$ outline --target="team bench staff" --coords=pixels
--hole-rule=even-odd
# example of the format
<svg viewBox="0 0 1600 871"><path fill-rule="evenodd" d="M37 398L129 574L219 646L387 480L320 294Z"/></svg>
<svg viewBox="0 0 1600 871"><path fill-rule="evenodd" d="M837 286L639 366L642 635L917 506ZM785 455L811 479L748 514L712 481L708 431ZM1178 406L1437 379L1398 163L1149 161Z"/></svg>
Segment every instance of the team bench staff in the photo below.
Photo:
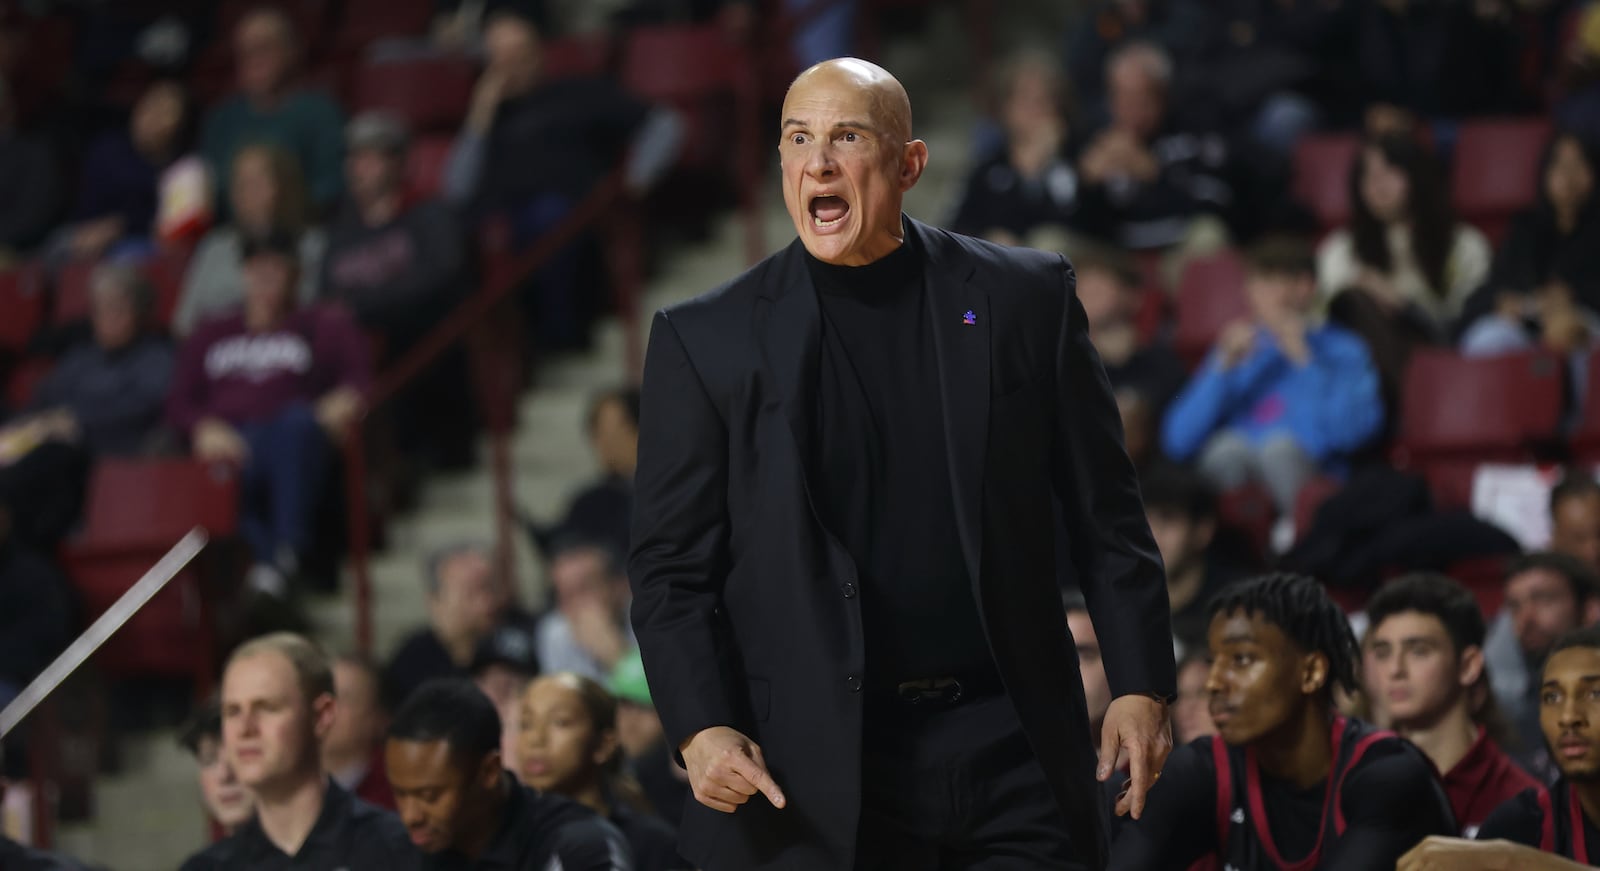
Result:
<svg viewBox="0 0 1600 871"><path fill-rule="evenodd" d="M799 239L726 285L654 316L644 372L631 576L634 624L666 732L682 753L694 792L679 833L684 857L707 869L1103 868L1107 814L1098 783L1127 768L1131 781L1116 810L1137 816L1171 746L1165 704L1175 685L1165 584L1108 384L1088 338L1071 268L1060 255L1006 248L951 234L902 216L902 199L928 163L926 143L912 138L909 97L889 72L862 60L840 59L813 66L793 82L783 106L779 150L784 198ZM1106 668L1114 693L1097 759L1055 578L1058 530L1106 651Z"/></svg>

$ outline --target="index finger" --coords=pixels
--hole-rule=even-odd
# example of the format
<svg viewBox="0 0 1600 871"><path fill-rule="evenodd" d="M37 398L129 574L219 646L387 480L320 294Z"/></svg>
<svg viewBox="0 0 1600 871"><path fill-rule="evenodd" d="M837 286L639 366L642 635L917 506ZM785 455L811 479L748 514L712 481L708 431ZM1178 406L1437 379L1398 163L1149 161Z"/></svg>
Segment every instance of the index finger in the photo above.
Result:
<svg viewBox="0 0 1600 871"><path fill-rule="evenodd" d="M1124 738L1123 746L1129 759L1130 784L1127 798L1131 816L1136 820L1140 819L1145 805L1146 796L1152 782L1148 753L1154 743L1139 737Z"/></svg>
<svg viewBox="0 0 1600 871"><path fill-rule="evenodd" d="M740 755L733 760L732 767L735 773L740 775L766 797L775 808L782 809L786 803L786 798L766 769L760 762L750 756Z"/></svg>

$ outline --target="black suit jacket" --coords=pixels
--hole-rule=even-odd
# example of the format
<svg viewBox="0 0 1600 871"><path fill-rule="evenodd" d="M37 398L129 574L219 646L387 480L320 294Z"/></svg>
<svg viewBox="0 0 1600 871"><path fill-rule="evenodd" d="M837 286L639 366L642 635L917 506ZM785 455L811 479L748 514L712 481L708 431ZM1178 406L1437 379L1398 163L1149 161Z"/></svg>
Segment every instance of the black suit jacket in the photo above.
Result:
<svg viewBox="0 0 1600 871"><path fill-rule="evenodd" d="M630 573L634 593L633 620L656 703L673 747L708 726L731 725L756 740L789 805L780 812L759 796L730 816L689 801L681 828L682 853L705 869L846 869L852 866L859 806L864 657L863 629L853 561L817 517L807 485L821 316L799 241L729 283L655 315L646 356ZM997 667L1088 865L1103 865L1107 811L1092 779L1095 759L1077 666L1056 583L1055 534L1064 525L1074 575L1088 600L1114 693L1173 694L1175 679L1163 568L1148 528L1112 394L1089 340L1072 270L1060 255L1000 247L908 221L926 253L926 272L939 380L962 551ZM1064 506L1065 524L1053 519L1052 495Z"/></svg>

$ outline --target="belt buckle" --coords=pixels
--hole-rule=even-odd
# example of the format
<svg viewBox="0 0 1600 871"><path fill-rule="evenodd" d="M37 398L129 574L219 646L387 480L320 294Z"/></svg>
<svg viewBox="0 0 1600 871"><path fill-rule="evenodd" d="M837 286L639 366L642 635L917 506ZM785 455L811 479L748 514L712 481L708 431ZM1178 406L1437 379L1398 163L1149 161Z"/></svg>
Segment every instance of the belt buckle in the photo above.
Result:
<svg viewBox="0 0 1600 871"><path fill-rule="evenodd" d="M901 701L911 705L919 705L925 702L936 701L951 705L960 701L964 694L964 687L958 679L947 678L903 682L897 686L897 694Z"/></svg>

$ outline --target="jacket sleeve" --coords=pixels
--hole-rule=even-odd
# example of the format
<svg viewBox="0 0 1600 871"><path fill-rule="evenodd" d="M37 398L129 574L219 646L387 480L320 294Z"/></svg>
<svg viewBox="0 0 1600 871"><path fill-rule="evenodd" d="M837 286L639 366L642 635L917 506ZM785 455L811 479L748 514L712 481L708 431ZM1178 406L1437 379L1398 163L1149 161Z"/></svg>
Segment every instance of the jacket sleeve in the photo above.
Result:
<svg viewBox="0 0 1600 871"><path fill-rule="evenodd" d="M736 682L724 672L728 658L719 655L718 620L728 563L729 520L726 500L728 432L686 352L675 326L663 311L655 316L647 349L642 385L639 444L629 574L633 592L632 618L653 696L672 747L676 748L703 729L719 725L736 726L738 705L731 689Z"/></svg>
<svg viewBox="0 0 1600 871"><path fill-rule="evenodd" d="M1065 296L1056 348L1055 447L1052 466L1057 497L1064 509L1071 559L1098 636L1110 640L1105 665L1112 694L1151 693L1170 699L1176 692L1170 613L1164 570L1143 507L1134 468L1125 450L1120 416L1101 362L1088 337L1084 310L1076 297L1075 276L1063 258L1061 276Z"/></svg>
<svg viewBox="0 0 1600 871"><path fill-rule="evenodd" d="M1364 346L1353 337L1349 342L1330 343L1327 347L1315 350L1309 365L1315 377L1316 394L1324 399L1315 406L1319 423L1312 432L1300 435L1307 441L1304 445L1315 459L1320 461L1334 455L1350 453L1363 446L1379 433L1385 417L1378 374Z"/></svg>

